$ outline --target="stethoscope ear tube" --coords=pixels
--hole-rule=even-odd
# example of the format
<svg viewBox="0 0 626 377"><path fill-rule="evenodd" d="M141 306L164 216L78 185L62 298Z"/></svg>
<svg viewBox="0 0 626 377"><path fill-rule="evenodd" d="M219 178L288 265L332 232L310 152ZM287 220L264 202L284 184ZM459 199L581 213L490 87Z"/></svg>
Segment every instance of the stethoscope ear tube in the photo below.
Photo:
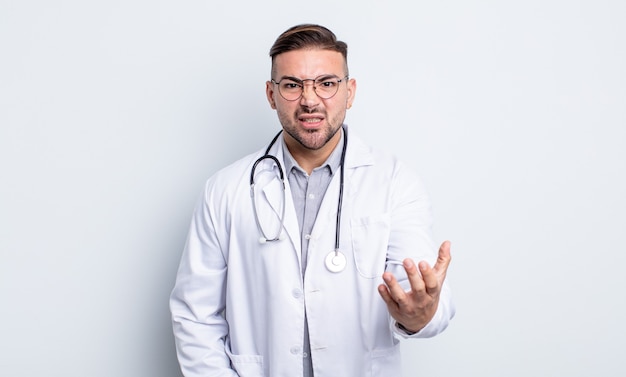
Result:
<svg viewBox="0 0 626 377"><path fill-rule="evenodd" d="M269 154L270 149L275 143L278 138L282 132L282 129L274 137L268 146L263 156L257 159L253 165L250 175L250 185L253 186L254 184L254 176L256 169L257 165L262 161L267 158L271 158L275 162L279 168L279 172L280 178L284 184L284 174L282 170L282 166L279 161L275 156Z"/></svg>
<svg viewBox="0 0 626 377"><path fill-rule="evenodd" d="M285 211L286 203L286 188L284 180L284 177L281 166L276 157L269 155L264 155L255 162L252 168L251 173L250 194L252 199L253 211L257 226L262 235L259 239L259 243L263 244L269 241L276 241L283 238L281 236L284 226ZM281 214L279 218L280 222L275 236L271 237L266 234L260 222L257 208L256 197L254 187L254 173L257 166L260 162L268 158L274 160L278 166L282 189L282 202Z"/></svg>
<svg viewBox="0 0 626 377"><path fill-rule="evenodd" d="M284 174L281 163L279 161L275 156L268 154L271 148L278 138L282 131L281 129L272 140L267 149L264 155L257 159L252 166L250 176L250 193L252 200L253 210L256 223L262 235L259 239L259 243L263 244L269 241L276 241L283 238L281 236L284 225L284 217L286 204ZM280 223L275 237L269 237L265 232L261 225L258 215L254 186L255 186L254 177L258 164L266 159L272 159L278 168L280 180L282 184L282 193L283 197L282 204L282 212L280 218Z"/></svg>
<svg viewBox="0 0 626 377"><path fill-rule="evenodd" d="M257 167L259 163L266 159L271 159L275 162L278 167L279 173L279 177L283 184L284 186L284 174L282 170L282 167L279 161L275 156L266 154L257 159L253 165L250 176L250 185L254 187L254 175Z"/></svg>

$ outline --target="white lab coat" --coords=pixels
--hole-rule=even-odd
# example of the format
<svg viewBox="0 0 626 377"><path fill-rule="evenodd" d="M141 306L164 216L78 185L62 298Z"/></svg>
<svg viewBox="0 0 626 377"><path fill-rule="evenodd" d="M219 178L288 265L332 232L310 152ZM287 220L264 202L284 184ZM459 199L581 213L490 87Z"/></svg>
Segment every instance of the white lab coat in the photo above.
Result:
<svg viewBox="0 0 626 377"><path fill-rule="evenodd" d="M407 257L434 263L437 249L431 236L431 209L425 190L415 175L393 157L369 148L350 132L345 161L345 177L340 239L340 248L347 258L347 266L343 272L333 273L326 269L324 259L334 248L336 216L339 187L339 174L335 174L325 195L311 235L306 273L303 279L301 271L300 233L289 185L286 179L285 212L283 240L260 244L261 234L255 221L250 191L250 172L253 163L265 150L250 155L221 170L208 180L202 198L195 211L170 302L179 363L186 377L238 376L243 377L287 377L302 376L303 360L302 348L306 310L310 334L311 354L315 377L393 377L402 375L397 335L408 336L396 327L377 291L384 269L393 271L399 279L406 279L403 268L385 261L401 261ZM269 235L277 228L282 198L277 166L267 159L256 168L255 181L259 219ZM430 337L444 330L455 312L446 285L436 315L425 328L411 337ZM276 142L270 153L283 162L282 142Z"/></svg>

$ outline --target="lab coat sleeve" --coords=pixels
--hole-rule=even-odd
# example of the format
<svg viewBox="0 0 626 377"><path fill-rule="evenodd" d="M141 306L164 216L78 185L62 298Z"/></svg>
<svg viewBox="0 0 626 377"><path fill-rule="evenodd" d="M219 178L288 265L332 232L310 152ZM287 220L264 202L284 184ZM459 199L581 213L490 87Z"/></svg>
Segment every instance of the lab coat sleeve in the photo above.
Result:
<svg viewBox="0 0 626 377"><path fill-rule="evenodd" d="M433 216L429 196L420 178L414 174L402 164L398 163L396 171L392 180L394 196L394 204L392 214L392 229L388 251L389 258L400 261L407 257L413 258L416 263L422 260L427 261L431 266L436 262L438 247L434 241L432 232ZM444 331L455 314L455 309L448 284L444 281L439 300L437 311L429 323L418 332L410 334L398 327L393 318L391 324L394 332L404 338L427 338L432 337ZM411 287L402 265L388 265L387 270L391 272L397 277L399 282L407 291Z"/></svg>
<svg viewBox="0 0 626 377"><path fill-rule="evenodd" d="M237 376L236 372L232 370L229 358L226 352L228 345L228 325L223 315L225 304L225 282L227 271L226 259L216 231L214 220L215 214L208 199L212 192L207 188L203 197L195 209L187 239L179 267L175 285L170 298L170 306L178 358L184 377L229 376Z"/></svg>

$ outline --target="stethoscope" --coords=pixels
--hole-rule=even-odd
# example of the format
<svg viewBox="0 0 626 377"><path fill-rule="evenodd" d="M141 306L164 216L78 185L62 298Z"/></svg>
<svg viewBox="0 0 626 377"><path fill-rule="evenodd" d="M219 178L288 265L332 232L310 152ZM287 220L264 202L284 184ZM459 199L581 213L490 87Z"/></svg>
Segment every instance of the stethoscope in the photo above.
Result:
<svg viewBox="0 0 626 377"><path fill-rule="evenodd" d="M263 243L282 240L282 231L284 226L285 212L285 192L286 190L284 172L281 164L275 156L269 154L270 150L275 143L282 132L281 129L272 140L263 155L255 161L251 169L250 180L250 187L254 214L256 223L261 233L259 243ZM259 163L267 159L271 159L278 166L279 176L282 186L282 198L283 202L281 213L279 217L280 224L276 233L273 237L268 236L260 223L255 197L254 188L255 184L254 179L256 169ZM334 251L332 251L325 257L325 265L328 270L335 273L340 272L345 269L347 263L345 255L339 250L341 214L343 197L344 175L344 166L347 143L347 131L344 127L344 139L340 161L340 182L336 220L335 239L335 244Z"/></svg>

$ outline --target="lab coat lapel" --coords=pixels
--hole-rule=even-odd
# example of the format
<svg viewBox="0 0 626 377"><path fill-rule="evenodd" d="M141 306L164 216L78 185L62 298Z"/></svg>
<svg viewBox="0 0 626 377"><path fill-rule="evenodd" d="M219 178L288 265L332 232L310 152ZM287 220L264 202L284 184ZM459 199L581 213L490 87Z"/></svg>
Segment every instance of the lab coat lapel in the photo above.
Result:
<svg viewBox="0 0 626 377"><path fill-rule="evenodd" d="M283 202L282 183L278 178L279 174L278 169L280 168L274 164L273 169L276 169L275 176L276 178L263 187L264 196L271 209L271 212L268 217L276 219L282 212L282 206L285 205L284 223L283 225L285 233L291 243L299 261L301 257L300 248L301 250L301 242L298 222L290 186L286 174L285 177L285 197ZM284 166L283 151L281 147L282 143L277 142L270 152L277 157ZM265 220L259 215L261 221Z"/></svg>
<svg viewBox="0 0 626 377"><path fill-rule="evenodd" d="M296 216L295 209L289 184L285 179L285 191L283 200L283 193L282 182L277 178L273 180L263 187L264 198L269 205L264 212L259 214L259 221L267 221L266 224L272 222L272 219L278 219L282 212L282 206L285 205L284 224L284 229L294 245L299 250L300 241L299 228Z"/></svg>
<svg viewBox="0 0 626 377"><path fill-rule="evenodd" d="M332 238L334 241L337 209L339 197L340 173L338 170L333 176L331 181L325 193L312 230L312 236L317 239L326 234L332 234ZM328 248L330 252L332 249Z"/></svg>
<svg viewBox="0 0 626 377"><path fill-rule="evenodd" d="M336 171L325 193L312 233L312 235L317 238L323 235L332 235L333 245L333 249L335 236L340 185L340 179L341 171ZM350 201L350 197L359 189L353 182L351 178L356 168L363 166L370 165L373 163L371 152L367 146L357 137L353 134L349 134L344 165L344 174L343 205ZM349 221L349 215L348 211L342 211L345 216L341 222Z"/></svg>
<svg viewBox="0 0 626 377"><path fill-rule="evenodd" d="M288 181L286 178L286 201L285 222L284 227L287 234L292 243L294 249L299 262L301 262L301 238L299 226L291 189Z"/></svg>

